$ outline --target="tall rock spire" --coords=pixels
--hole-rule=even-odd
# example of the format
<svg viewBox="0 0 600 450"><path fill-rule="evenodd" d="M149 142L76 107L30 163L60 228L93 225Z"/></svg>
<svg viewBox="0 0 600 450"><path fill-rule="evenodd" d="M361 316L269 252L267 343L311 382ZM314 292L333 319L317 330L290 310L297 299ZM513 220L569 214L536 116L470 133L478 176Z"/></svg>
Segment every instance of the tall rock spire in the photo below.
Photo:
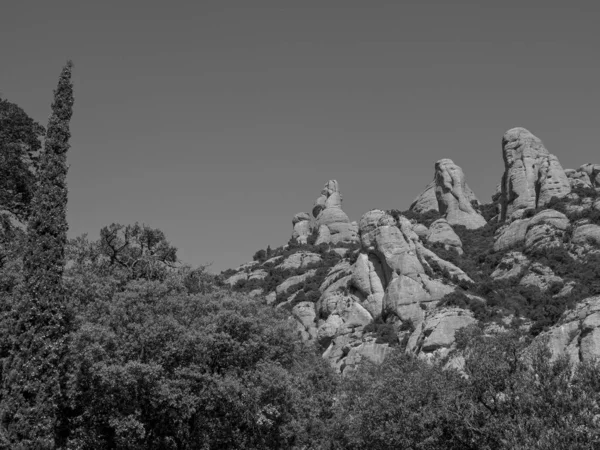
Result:
<svg viewBox="0 0 600 450"><path fill-rule="evenodd" d="M514 128L507 131L503 136L502 145L505 168L502 180L500 202L502 221L517 217L520 210L543 206L549 202L552 197L563 197L571 191L569 180L557 157L549 153L540 139L524 128Z"/></svg>

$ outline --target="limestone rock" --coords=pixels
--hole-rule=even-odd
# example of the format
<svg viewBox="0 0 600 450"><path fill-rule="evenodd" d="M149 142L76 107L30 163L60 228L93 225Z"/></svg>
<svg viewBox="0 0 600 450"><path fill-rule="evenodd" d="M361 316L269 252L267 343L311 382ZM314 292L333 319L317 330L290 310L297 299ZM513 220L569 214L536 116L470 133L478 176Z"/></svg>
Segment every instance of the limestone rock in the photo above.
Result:
<svg viewBox="0 0 600 450"><path fill-rule="evenodd" d="M378 317L382 314L383 298L385 293L383 284L385 277L381 263L374 255L369 255L361 253L358 257L353 269L352 278L352 282L354 286L362 296L361 302L374 318Z"/></svg>
<svg viewBox="0 0 600 450"><path fill-rule="evenodd" d="M283 256L276 256L266 260L263 264L263 266L268 265L273 265L282 259L283 259Z"/></svg>
<svg viewBox="0 0 600 450"><path fill-rule="evenodd" d="M298 302L292 309L292 315L301 323L307 328L314 325L316 314L315 309L315 305L311 302Z"/></svg>
<svg viewBox="0 0 600 450"><path fill-rule="evenodd" d="M315 275L316 270L312 269L301 275L290 277L277 286L275 291L277 295L284 293L292 287L304 282L307 279Z"/></svg>
<svg viewBox="0 0 600 450"><path fill-rule="evenodd" d="M468 196L464 173L461 168L449 159L443 159L436 162L435 167L435 191L440 214L447 220L450 225L462 225L469 229L476 229L486 225L485 219L474 209Z"/></svg>
<svg viewBox="0 0 600 450"><path fill-rule="evenodd" d="M570 224L569 220L564 214L552 209L548 209L540 212L530 219L527 225L527 230L525 238L525 250L528 251L544 248L558 247L563 245L563 236Z"/></svg>
<svg viewBox="0 0 600 450"><path fill-rule="evenodd" d="M435 311L425 319L422 326L421 337L418 346L420 352L427 353L431 353L443 349L450 349L455 341L455 333L460 329L476 323L477 321L473 316L471 311L452 307L454 308L445 308Z"/></svg>
<svg viewBox="0 0 600 450"><path fill-rule="evenodd" d="M332 339L336 336L338 331L343 325L343 321L341 317L337 315L330 315L325 322L318 327L317 336L318 341L323 347L327 347L330 343Z"/></svg>
<svg viewBox="0 0 600 450"><path fill-rule="evenodd" d="M346 357L341 371L343 375L349 375L364 358L375 364L381 364L384 360L392 351L388 344L382 344L374 342L364 342L357 346L350 348Z"/></svg>
<svg viewBox="0 0 600 450"><path fill-rule="evenodd" d="M299 244L307 244L308 237L310 236L312 230L311 227L311 218L309 214L304 212L302 212L295 215L292 221L293 227L293 231L292 238L296 239Z"/></svg>
<svg viewBox="0 0 600 450"><path fill-rule="evenodd" d="M554 247L562 245L563 236L569 225L569 220L564 214L552 209L548 209L541 211L531 218L523 219L517 219L499 229L497 233L494 245L494 250L499 251L524 244L525 250L529 251L540 248L545 248Z"/></svg>
<svg viewBox="0 0 600 450"><path fill-rule="evenodd" d="M496 251L502 251L516 246L522 244L525 240L527 229L529 223L529 219L518 219L504 226L498 230L496 236L493 248Z"/></svg>
<svg viewBox="0 0 600 450"><path fill-rule="evenodd" d="M274 291L265 296L266 301L267 305L270 305L274 303L276 299L277 295L278 294Z"/></svg>
<svg viewBox="0 0 600 450"><path fill-rule="evenodd" d="M417 196L410 206L409 210L418 213L424 213L428 211L439 211L438 202L436 194L436 182L435 179L428 184L423 192ZM469 187L465 182L465 193L470 204L473 201L479 202L473 191Z"/></svg>
<svg viewBox="0 0 600 450"><path fill-rule="evenodd" d="M519 283L520 285L529 286L537 286L541 291L545 291L550 288L554 284L562 284L563 281L561 277L555 275L551 268L542 264L535 262L529 266L527 273L521 279Z"/></svg>
<svg viewBox="0 0 600 450"><path fill-rule="evenodd" d="M556 157L548 152L541 140L524 128L513 128L505 133L502 140L505 170L502 180L502 190L500 201L502 221L512 219L515 212L521 209L527 209L541 207L548 203L552 197L563 197L571 191L571 185L565 172Z"/></svg>
<svg viewBox="0 0 600 450"><path fill-rule="evenodd" d="M583 251L597 250L600 246L600 226L595 224L583 224L583 225L576 227L572 234L571 244L580 247Z"/></svg>
<svg viewBox="0 0 600 450"><path fill-rule="evenodd" d="M463 254L462 246L462 242L459 237L454 231L446 219L438 219L431 224L427 237L427 243L434 244L438 243L443 245L446 250L453 250L460 254Z"/></svg>
<svg viewBox="0 0 600 450"><path fill-rule="evenodd" d="M568 178L572 188L577 188L582 187L586 188L593 187L589 176L586 172L579 170L569 169L565 169L565 172Z"/></svg>
<svg viewBox="0 0 600 450"><path fill-rule="evenodd" d="M536 342L546 342L554 359L561 355L566 354L573 363L589 361L596 358L600 358L600 295L586 299L578 303L574 309L565 311L557 325L546 332L542 333L536 338Z"/></svg>
<svg viewBox="0 0 600 450"><path fill-rule="evenodd" d="M277 267L284 270L289 269L297 269L305 267L311 264L317 263L321 261L322 259L320 255L315 253L301 251L288 256L281 264L280 263Z"/></svg>
<svg viewBox="0 0 600 450"><path fill-rule="evenodd" d="M329 270L327 275L321 284L319 288L321 293L325 292L335 283L341 279L353 274L353 268L347 260L342 260Z"/></svg>
<svg viewBox="0 0 600 450"><path fill-rule="evenodd" d="M600 164L596 164L586 163L579 168L577 172L586 174L588 177L590 183L590 187L594 187L595 188L600 187Z"/></svg>
<svg viewBox="0 0 600 450"><path fill-rule="evenodd" d="M315 322L316 314L315 309L315 305L311 302L298 302L292 309L292 315L298 322L306 333L307 334L302 336L305 340L317 338L317 330Z"/></svg>
<svg viewBox="0 0 600 450"><path fill-rule="evenodd" d="M409 319L416 325L424 319L424 309L455 289L453 285L444 284L441 280L433 279L426 273L424 263L431 272L429 261L446 265L449 270L470 280L462 271L448 262L442 260L422 245L409 220L400 216L397 224L393 217L380 210L372 210L363 215L360 222L360 233L362 253L356 263L353 281L359 292L378 302L383 289L382 310L384 316L394 315L404 321Z"/></svg>
<svg viewBox="0 0 600 450"><path fill-rule="evenodd" d="M425 238L427 238L429 234L429 230L426 226L422 224L416 223L417 224L413 224L413 231L421 238L427 239Z"/></svg>
<svg viewBox="0 0 600 450"><path fill-rule="evenodd" d="M248 275L249 274L244 271L235 274L225 280L224 282L230 286L233 287L238 281L242 280L246 280L248 279Z"/></svg>
<svg viewBox="0 0 600 450"><path fill-rule="evenodd" d="M409 209L414 212L419 214L424 213L431 210L435 211L439 211L437 198L435 191L435 180L427 185L424 191L419 194L411 204Z"/></svg>
<svg viewBox="0 0 600 450"><path fill-rule="evenodd" d="M530 260L520 252L513 251L506 254L490 276L495 280L506 280L511 278L520 277L530 267Z"/></svg>
<svg viewBox="0 0 600 450"><path fill-rule="evenodd" d="M268 276L268 272L262 269L257 269L249 274L248 279L248 281L257 280L262 280Z"/></svg>
<svg viewBox="0 0 600 450"><path fill-rule="evenodd" d="M342 198L337 180L330 180L326 184L315 204L312 213L316 221L316 226L318 230L318 235L316 244L327 243L337 244L343 242L356 242L358 230L357 224L349 221L348 217L343 211L341 207L342 203Z"/></svg>
<svg viewBox="0 0 600 450"><path fill-rule="evenodd" d="M437 266L449 273L451 277L455 277L460 280L473 284L473 280L462 270L453 264L441 258L431 251L421 246L417 246L416 249L420 260L424 267L426 266L430 272L434 272L433 266Z"/></svg>

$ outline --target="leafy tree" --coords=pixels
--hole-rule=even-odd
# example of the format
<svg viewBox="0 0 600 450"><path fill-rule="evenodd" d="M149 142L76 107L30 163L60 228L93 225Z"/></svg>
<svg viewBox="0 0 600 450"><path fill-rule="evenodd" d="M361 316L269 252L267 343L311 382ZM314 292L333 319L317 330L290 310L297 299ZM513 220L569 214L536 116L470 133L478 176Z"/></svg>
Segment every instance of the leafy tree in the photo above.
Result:
<svg viewBox="0 0 600 450"><path fill-rule="evenodd" d="M287 323L285 314L238 294L214 293L206 296L169 293L164 282L139 279L130 282L126 290L109 299L88 304L80 310L81 325L71 339L71 363L68 373L69 396L71 408L68 447L85 449L114 448L146 449L245 448L292 448L295 444L309 441L320 428L332 401L326 385L335 385L333 373L310 347L297 342Z"/></svg>
<svg viewBox="0 0 600 450"><path fill-rule="evenodd" d="M454 439L456 417L450 414L454 404L462 409L463 403L461 392L462 380L452 371L442 371L440 367L419 360L413 356L395 351L379 366L367 363L343 383L333 420L332 449L437 449L441 448L454 449L468 449L476 447Z"/></svg>
<svg viewBox="0 0 600 450"><path fill-rule="evenodd" d="M60 418L63 386L61 370L67 346L66 338L69 331L69 314L67 310L62 281L67 228L66 214L67 198L66 176L67 172L66 153L69 148L69 123L72 115L73 95L71 79L72 64L70 60L62 70L54 98L39 169L39 184L33 198L27 233L27 240L24 258L24 290L15 300L12 333L14 337L11 353L4 365L1 406L2 439L11 448L54 448L59 442L62 431Z"/></svg>
<svg viewBox="0 0 600 450"><path fill-rule="evenodd" d="M38 155L41 148L41 137L44 132L44 128L32 119L18 106L4 99L0 99L0 203L3 209L13 214L20 220L26 220L29 213L30 205L35 190L36 172L38 165Z"/></svg>
<svg viewBox="0 0 600 450"><path fill-rule="evenodd" d="M128 279L164 279L168 269L173 268L178 261L176 253L177 249L168 242L164 233L160 230L136 223L132 225L113 224L100 230L99 255L107 269L111 271L121 271Z"/></svg>

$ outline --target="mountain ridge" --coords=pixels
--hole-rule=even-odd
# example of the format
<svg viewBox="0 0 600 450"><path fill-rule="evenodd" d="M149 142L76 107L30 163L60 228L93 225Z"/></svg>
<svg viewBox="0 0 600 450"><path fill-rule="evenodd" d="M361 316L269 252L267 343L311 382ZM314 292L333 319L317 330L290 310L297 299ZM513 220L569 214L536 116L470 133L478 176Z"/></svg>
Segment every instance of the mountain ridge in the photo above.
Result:
<svg viewBox="0 0 600 450"><path fill-rule="evenodd" d="M372 210L364 213L359 222L351 222L343 210L340 184L335 180L327 181L311 212L294 214L292 237L286 246L257 252L252 264L221 273L225 284L255 296L264 296L267 303L289 311L291 320L302 339L316 341L330 364L341 372L351 371L362 358L380 362L392 347L398 346L422 358L456 358L455 334L459 330L475 323L503 328L524 327L535 336L541 335L551 340L549 346L557 355L573 344L556 331L555 325L566 320L572 307L589 302L588 315L595 317L595 295L600 294L600 288L594 283L584 286L580 269L600 254L600 165L586 163L577 169L563 169L557 157L548 152L541 140L525 128L511 128L502 137L503 173L491 202L482 204L468 186L462 169L449 158L435 162L433 179L406 210ZM578 357L582 361L600 355L600 328L588 330L593 318L579 324L579 332L591 337ZM570 269L566 270L548 261L559 253Z"/></svg>

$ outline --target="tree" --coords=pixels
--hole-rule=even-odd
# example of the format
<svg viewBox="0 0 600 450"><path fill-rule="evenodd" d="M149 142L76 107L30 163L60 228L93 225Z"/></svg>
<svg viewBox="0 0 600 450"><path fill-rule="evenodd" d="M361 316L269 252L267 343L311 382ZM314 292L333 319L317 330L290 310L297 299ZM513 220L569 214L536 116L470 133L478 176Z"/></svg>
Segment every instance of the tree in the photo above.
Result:
<svg viewBox="0 0 600 450"><path fill-rule="evenodd" d="M27 448L48 449L56 447L62 431L59 418L62 399L63 382L60 370L66 356L69 319L62 282L65 249L68 227L66 217L67 195L66 178L67 174L66 153L69 148L70 131L69 127L74 99L71 78L72 64L69 60L62 70L54 97L38 174L38 186L33 197L27 232L27 239L24 256L24 290L16 296L13 311L13 341L11 354L5 364L2 382L1 417L3 443L11 448Z"/></svg>
<svg viewBox="0 0 600 450"><path fill-rule="evenodd" d="M136 223L126 226L115 224L102 228L99 246L101 254L107 258L106 263L111 270L118 269L125 271L126 276L131 279L163 279L168 268L173 268L178 261L176 253L177 249L168 242L164 233L160 230Z"/></svg>
<svg viewBox="0 0 600 450"><path fill-rule="evenodd" d="M26 220L35 189L36 173L38 165L38 154L41 147L41 138L44 132L44 128L32 119L18 106L4 99L0 99L0 204L4 210L14 214L19 220Z"/></svg>

